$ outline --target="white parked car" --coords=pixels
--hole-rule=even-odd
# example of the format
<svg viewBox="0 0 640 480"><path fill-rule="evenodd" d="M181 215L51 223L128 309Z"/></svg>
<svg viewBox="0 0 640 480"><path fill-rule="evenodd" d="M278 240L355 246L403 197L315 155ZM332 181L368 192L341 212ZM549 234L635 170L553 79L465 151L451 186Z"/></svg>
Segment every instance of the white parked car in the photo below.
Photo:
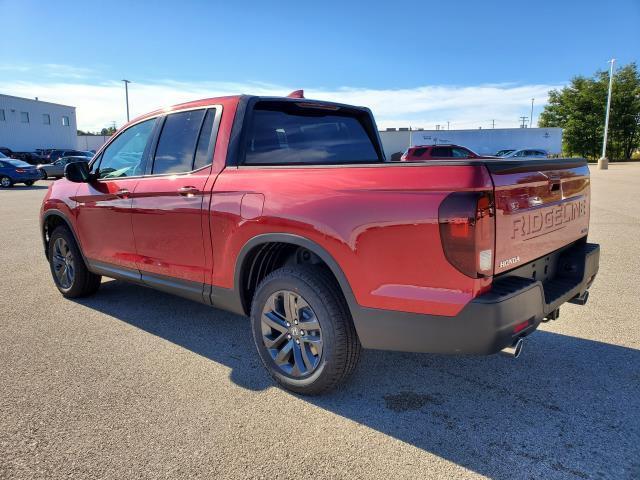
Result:
<svg viewBox="0 0 640 480"><path fill-rule="evenodd" d="M546 150L538 149L518 149L500 157L504 159L512 159L510 158L519 159L545 159L548 157L548 153Z"/></svg>

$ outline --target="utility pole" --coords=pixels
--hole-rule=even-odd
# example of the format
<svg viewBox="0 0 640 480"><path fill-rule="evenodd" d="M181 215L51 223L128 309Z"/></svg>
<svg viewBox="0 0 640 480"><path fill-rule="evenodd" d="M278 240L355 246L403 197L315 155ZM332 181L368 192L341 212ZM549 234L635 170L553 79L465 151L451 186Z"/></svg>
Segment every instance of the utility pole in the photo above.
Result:
<svg viewBox="0 0 640 480"><path fill-rule="evenodd" d="M530 128L533 128L533 114L534 98L532 98L531 101L530 121Z"/></svg>
<svg viewBox="0 0 640 480"><path fill-rule="evenodd" d="M608 169L608 160L606 157L607 140L608 136L608 130L610 111L611 100L615 58L613 58L607 63L610 63L610 70L608 92L606 111L605 122L604 135L602 151L602 155L598 162L598 168L603 170Z"/></svg>
<svg viewBox="0 0 640 480"><path fill-rule="evenodd" d="M123 81L125 85L125 89L126 109L127 117L127 121L128 123L130 119L129 110L128 90L128 84L131 83L129 80L124 79L121 81Z"/></svg>
<svg viewBox="0 0 640 480"><path fill-rule="evenodd" d="M447 121L447 130L451 129L450 128L450 121Z"/></svg>
<svg viewBox="0 0 640 480"><path fill-rule="evenodd" d="M492 122L492 129L495 129L495 119L493 119Z"/></svg>
<svg viewBox="0 0 640 480"><path fill-rule="evenodd" d="M521 128L526 128L526 122L528 119L529 118L525 116L521 116L520 118L519 116L521 123Z"/></svg>
<svg viewBox="0 0 640 480"><path fill-rule="evenodd" d="M439 131L440 129L440 125L438 124L437 123L435 127L436 131Z"/></svg>

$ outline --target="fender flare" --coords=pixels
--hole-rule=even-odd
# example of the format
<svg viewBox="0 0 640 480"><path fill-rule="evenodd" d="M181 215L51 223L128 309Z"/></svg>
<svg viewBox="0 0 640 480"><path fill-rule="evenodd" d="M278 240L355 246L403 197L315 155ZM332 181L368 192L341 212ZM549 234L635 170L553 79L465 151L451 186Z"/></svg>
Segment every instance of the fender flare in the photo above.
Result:
<svg viewBox="0 0 640 480"><path fill-rule="evenodd" d="M43 246L45 251L45 255L48 260L48 248L46 236L45 231L45 226L47 219L53 216L61 218L64 222L71 233L81 254L85 264L87 264L87 260L84 254L81 244L73 226L67 215L63 211L56 209L52 208L47 210L42 216L41 225L40 223L41 231L41 237L43 242Z"/></svg>
<svg viewBox="0 0 640 480"><path fill-rule="evenodd" d="M242 277L242 270L248 254L256 247L263 244L276 242L292 244L305 248L317 255L329 268L332 273L337 280L340 288L347 302L348 307L352 316L357 312L358 305L349 282L341 267L329 252L317 243L305 237L289 233L270 233L255 236L245 243L237 256L234 274L234 289L237 293L238 297L241 297L242 287L241 283Z"/></svg>

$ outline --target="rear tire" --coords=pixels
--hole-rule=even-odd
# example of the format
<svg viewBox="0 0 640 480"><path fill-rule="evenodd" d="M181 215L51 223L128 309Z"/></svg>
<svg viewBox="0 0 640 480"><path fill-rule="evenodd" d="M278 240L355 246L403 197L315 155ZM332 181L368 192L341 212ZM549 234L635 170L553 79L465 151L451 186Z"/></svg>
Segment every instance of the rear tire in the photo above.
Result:
<svg viewBox="0 0 640 480"><path fill-rule="evenodd" d="M29 186L33 186L35 182L30 180L31 181L26 181L24 182L26 186L31 187Z"/></svg>
<svg viewBox="0 0 640 480"><path fill-rule="evenodd" d="M0 176L0 188L9 188L13 186L13 182L10 177L4 176Z"/></svg>
<svg viewBox="0 0 640 480"><path fill-rule="evenodd" d="M59 291L67 298L76 298L90 295L96 292L100 286L101 276L94 274L88 270L74 237L66 226L58 226L51 235L48 246L48 250L50 267L54 282Z"/></svg>
<svg viewBox="0 0 640 480"><path fill-rule="evenodd" d="M359 358L361 347L347 304L334 279L322 268L308 265L291 267L284 267L272 272L258 285L252 302L251 319L254 342L264 366L277 383L288 390L305 395L318 395L333 389L345 380L354 370Z"/></svg>

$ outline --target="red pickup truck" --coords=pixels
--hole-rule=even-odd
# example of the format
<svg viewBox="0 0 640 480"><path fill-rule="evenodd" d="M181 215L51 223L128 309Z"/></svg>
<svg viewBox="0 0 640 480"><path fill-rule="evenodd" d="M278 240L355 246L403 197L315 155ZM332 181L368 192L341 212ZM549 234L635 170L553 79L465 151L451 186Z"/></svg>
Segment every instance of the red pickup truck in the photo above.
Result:
<svg viewBox="0 0 640 480"><path fill-rule="evenodd" d="M299 94L291 98L236 96L202 100L152 112L128 123L103 146L90 163L72 163L66 166L65 178L51 184L41 207L41 232L55 285L66 298L95 294L103 276L135 282L250 317L255 344L265 367L279 384L298 393L317 394L336 386L354 369L362 348L457 354L494 354L504 349L519 350L523 340L543 321L557 318L561 303L584 303L598 269L599 246L587 242L590 201L589 171L584 160L569 159L514 161L484 159L386 163L372 113L366 108L305 99Z"/></svg>

